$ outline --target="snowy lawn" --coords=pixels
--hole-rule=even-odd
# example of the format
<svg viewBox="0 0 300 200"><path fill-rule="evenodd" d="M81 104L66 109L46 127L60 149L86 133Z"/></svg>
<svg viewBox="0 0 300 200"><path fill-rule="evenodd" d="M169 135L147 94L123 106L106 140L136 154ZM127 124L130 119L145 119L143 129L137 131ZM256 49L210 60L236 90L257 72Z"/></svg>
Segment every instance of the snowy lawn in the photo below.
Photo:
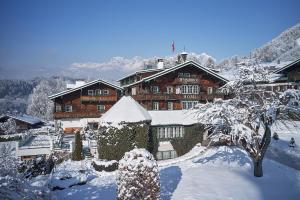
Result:
<svg viewBox="0 0 300 200"><path fill-rule="evenodd" d="M177 158L177 164L174 164L171 160L160 163L160 172L161 194L162 199L239 199L287 199L291 200L296 199L300 196L300 171L298 171L266 158L263 163L264 176L256 179L253 175L252 162L245 151L237 148L221 147L208 149L201 155L187 157L185 161ZM62 190L57 190L53 192L57 199L115 199L116 195L116 173L110 173L90 171L88 182L84 185L75 186ZM81 167L74 167L70 162L67 166L73 170ZM194 155L192 151L189 155Z"/></svg>

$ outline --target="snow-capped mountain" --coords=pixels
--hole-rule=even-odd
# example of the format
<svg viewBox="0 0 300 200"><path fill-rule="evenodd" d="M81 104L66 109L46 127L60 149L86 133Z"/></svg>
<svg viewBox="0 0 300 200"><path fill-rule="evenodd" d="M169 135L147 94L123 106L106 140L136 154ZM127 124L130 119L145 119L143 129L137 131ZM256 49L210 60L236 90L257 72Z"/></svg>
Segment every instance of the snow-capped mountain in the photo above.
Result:
<svg viewBox="0 0 300 200"><path fill-rule="evenodd" d="M109 61L103 62L93 62L77 63L73 63L72 66L63 72L64 75L72 74L73 77L89 77L90 79L97 78L101 77L112 82L125 75L134 71L146 68L147 67L156 68L157 63L157 59L162 57L155 56L150 58L144 58L137 56L132 58L116 57L111 58ZM207 67L215 67L216 59L209 55L205 53L200 54L194 53L188 53L188 59L193 60ZM164 65L166 68L174 66L177 59L177 55L178 54L174 55L163 57Z"/></svg>
<svg viewBox="0 0 300 200"><path fill-rule="evenodd" d="M278 59L281 59L286 61L295 58L295 56L300 56L300 23L282 32L280 35L261 47L252 51L251 56L255 59L261 62L271 62Z"/></svg>

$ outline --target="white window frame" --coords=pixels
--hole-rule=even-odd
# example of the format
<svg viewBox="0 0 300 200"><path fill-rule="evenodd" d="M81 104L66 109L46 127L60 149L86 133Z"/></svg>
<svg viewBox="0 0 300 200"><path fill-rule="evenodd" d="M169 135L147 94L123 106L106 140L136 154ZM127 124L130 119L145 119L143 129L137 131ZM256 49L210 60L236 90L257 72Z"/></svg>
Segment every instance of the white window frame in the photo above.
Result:
<svg viewBox="0 0 300 200"><path fill-rule="evenodd" d="M181 102L182 106L182 109L186 110L189 109L193 108L200 102L196 101L183 101Z"/></svg>
<svg viewBox="0 0 300 200"><path fill-rule="evenodd" d="M100 96L102 93L103 92L99 89L96 89L95 92L95 96Z"/></svg>
<svg viewBox="0 0 300 200"><path fill-rule="evenodd" d="M173 106L173 102L167 102L167 109L169 110L173 110L174 109Z"/></svg>
<svg viewBox="0 0 300 200"><path fill-rule="evenodd" d="M105 105L100 104L98 105L97 106L97 110L100 112L104 112L105 110Z"/></svg>
<svg viewBox="0 0 300 200"><path fill-rule="evenodd" d="M173 86L167 86L167 94L172 94L173 92Z"/></svg>
<svg viewBox="0 0 300 200"><path fill-rule="evenodd" d="M200 88L199 90L199 85L182 85L181 88L182 94L199 94Z"/></svg>
<svg viewBox="0 0 300 200"><path fill-rule="evenodd" d="M137 88L135 87L133 87L131 91L131 95L136 95Z"/></svg>
<svg viewBox="0 0 300 200"><path fill-rule="evenodd" d="M208 87L207 90L207 94L209 95L213 94L213 87Z"/></svg>
<svg viewBox="0 0 300 200"><path fill-rule="evenodd" d="M157 86L152 86L152 92L155 94L159 93L160 91L159 87Z"/></svg>
<svg viewBox="0 0 300 200"><path fill-rule="evenodd" d="M62 112L62 106L60 105L56 105L55 110L57 112Z"/></svg>
<svg viewBox="0 0 300 200"><path fill-rule="evenodd" d="M88 96L94 96L94 90L88 90Z"/></svg>
<svg viewBox="0 0 300 200"><path fill-rule="evenodd" d="M67 104L65 106L65 112L72 112L73 111L72 106L73 105Z"/></svg>
<svg viewBox="0 0 300 200"><path fill-rule="evenodd" d="M153 102L153 110L159 110L159 102Z"/></svg>

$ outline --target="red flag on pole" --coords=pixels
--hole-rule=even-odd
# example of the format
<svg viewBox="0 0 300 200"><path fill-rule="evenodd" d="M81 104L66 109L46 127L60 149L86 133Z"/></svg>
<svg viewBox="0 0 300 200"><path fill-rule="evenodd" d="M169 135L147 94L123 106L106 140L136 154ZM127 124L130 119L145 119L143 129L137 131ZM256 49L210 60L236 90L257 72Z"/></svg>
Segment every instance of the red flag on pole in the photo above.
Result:
<svg viewBox="0 0 300 200"><path fill-rule="evenodd" d="M172 45L172 51L174 54L175 50L175 44L173 40Z"/></svg>

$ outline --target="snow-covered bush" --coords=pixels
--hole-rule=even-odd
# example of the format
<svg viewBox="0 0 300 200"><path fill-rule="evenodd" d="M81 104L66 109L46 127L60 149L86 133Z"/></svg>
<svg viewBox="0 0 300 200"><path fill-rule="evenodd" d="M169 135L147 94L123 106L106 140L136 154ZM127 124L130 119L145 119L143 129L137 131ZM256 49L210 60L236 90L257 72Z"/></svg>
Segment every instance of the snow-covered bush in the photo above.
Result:
<svg viewBox="0 0 300 200"><path fill-rule="evenodd" d="M120 160L119 165L119 172L117 181L118 189L118 199L127 200L136 200L140 199L151 200L160 199L160 189L158 168L157 164L152 154L144 149L133 149L132 151L125 153L124 157Z"/></svg>
<svg viewBox="0 0 300 200"><path fill-rule="evenodd" d="M52 170L54 167L54 162L52 156L51 154L47 160L44 155L35 159L22 161L22 162L18 164L18 172L23 174L25 178L31 178L40 175L50 174Z"/></svg>
<svg viewBox="0 0 300 200"><path fill-rule="evenodd" d="M17 126L15 120L11 118L9 118L6 122L0 123L0 134L1 132L4 133L6 135L12 134L16 134L17 132Z"/></svg>
<svg viewBox="0 0 300 200"><path fill-rule="evenodd" d="M105 171L109 172L114 171L117 169L118 169L118 161L114 160L109 161L105 161L93 160L92 165L96 171Z"/></svg>
<svg viewBox="0 0 300 200"><path fill-rule="evenodd" d="M140 148L147 148L148 144L148 139L149 125L145 123L141 122L142 123L128 124L121 124L120 127L110 126L104 127L100 127L98 133L98 149L99 159L112 160L119 160L123 157L125 153L135 148L135 147Z"/></svg>
<svg viewBox="0 0 300 200"><path fill-rule="evenodd" d="M33 187L24 179L23 174L19 174L17 170L17 166L18 164L16 159L14 155L12 155L12 148L10 144L1 144L0 151L0 199L50 199L49 191L45 188L37 188Z"/></svg>

